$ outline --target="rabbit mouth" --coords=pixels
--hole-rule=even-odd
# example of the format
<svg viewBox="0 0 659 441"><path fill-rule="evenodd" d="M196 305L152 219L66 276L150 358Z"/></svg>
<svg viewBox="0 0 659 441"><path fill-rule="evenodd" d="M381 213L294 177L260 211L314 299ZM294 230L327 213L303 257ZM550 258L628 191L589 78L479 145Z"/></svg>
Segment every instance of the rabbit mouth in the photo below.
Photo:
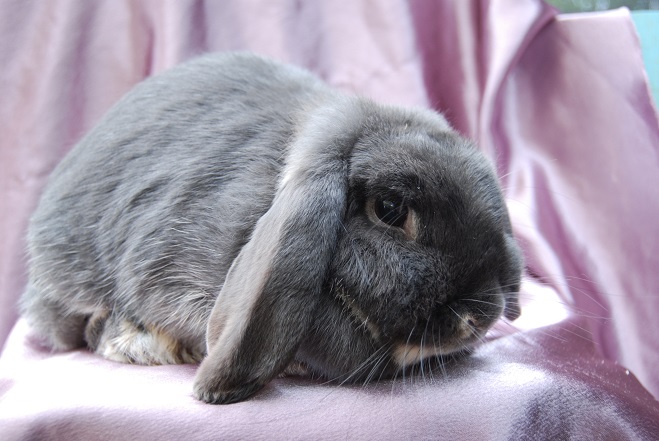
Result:
<svg viewBox="0 0 659 441"><path fill-rule="evenodd" d="M445 354L443 347L439 347L432 345L425 345L400 343L395 345L392 354L393 359L399 367L405 367L416 364L428 358L440 356Z"/></svg>
<svg viewBox="0 0 659 441"><path fill-rule="evenodd" d="M406 367L421 362L430 358L459 353L469 350L473 345L481 339L489 327L484 324L480 324L471 314L467 313L460 320L457 326L451 334L450 338L446 338L439 344L431 344L423 343L423 337L421 343L407 342L395 342L392 349L392 359L401 367Z"/></svg>
<svg viewBox="0 0 659 441"><path fill-rule="evenodd" d="M421 344L401 343L397 343L393 346L392 357L395 363L401 368L407 367L435 357L459 353L464 351L469 348L469 344L464 341L459 341L455 344L445 344L438 346Z"/></svg>

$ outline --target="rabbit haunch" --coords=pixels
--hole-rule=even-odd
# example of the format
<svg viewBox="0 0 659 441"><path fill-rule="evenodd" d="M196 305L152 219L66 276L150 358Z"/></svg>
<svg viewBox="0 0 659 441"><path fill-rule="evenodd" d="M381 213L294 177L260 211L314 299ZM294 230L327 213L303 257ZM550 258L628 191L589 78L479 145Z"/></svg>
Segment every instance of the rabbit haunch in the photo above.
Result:
<svg viewBox="0 0 659 441"><path fill-rule="evenodd" d="M366 381L393 376L410 365L464 350L479 340L502 313L512 320L520 313L517 299L522 261L512 233L504 201L491 165L471 143L454 132L441 115L425 109L401 109L338 93L307 72L246 53L207 55L144 81L127 94L54 170L31 221L28 236L31 275L20 308L36 333L55 349L64 350L85 346L110 359L143 364L201 362L193 390L199 399L216 404L244 400L280 373L301 370L336 381Z"/></svg>

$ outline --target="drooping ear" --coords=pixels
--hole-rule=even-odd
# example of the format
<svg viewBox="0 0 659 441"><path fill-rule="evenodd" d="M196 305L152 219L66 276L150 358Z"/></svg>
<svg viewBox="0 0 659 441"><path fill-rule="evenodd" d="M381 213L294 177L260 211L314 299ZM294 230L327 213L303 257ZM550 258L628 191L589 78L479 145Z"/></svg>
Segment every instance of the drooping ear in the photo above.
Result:
<svg viewBox="0 0 659 441"><path fill-rule="evenodd" d="M348 159L359 131L359 103L343 100L340 106L323 107L310 112L287 151L285 166L271 207L257 223L250 239L233 262L210 316L207 332L208 355L199 368L195 381L195 393L198 398L209 403L231 403L247 398L284 370L308 332L335 245L346 207Z"/></svg>

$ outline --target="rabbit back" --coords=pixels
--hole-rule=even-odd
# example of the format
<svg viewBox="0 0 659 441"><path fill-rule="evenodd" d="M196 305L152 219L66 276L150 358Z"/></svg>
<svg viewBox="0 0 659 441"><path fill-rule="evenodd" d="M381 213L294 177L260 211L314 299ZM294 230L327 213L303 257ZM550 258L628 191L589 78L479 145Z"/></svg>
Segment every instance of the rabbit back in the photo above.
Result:
<svg viewBox="0 0 659 441"><path fill-rule="evenodd" d="M143 82L119 102L96 128L77 145L55 170L29 225L28 241L30 260L30 284L22 300L22 311L39 333L50 338L50 344L58 349L84 345L84 333L93 315L105 317L99 322L107 326L108 311L121 314L110 322L131 321L142 324L144 318L175 335L176 339L203 352L207 318L231 263L247 240L257 220L269 208L282 164L284 146L293 133L296 113L323 92L323 86L311 75L291 67L284 68L246 53L206 56Z"/></svg>

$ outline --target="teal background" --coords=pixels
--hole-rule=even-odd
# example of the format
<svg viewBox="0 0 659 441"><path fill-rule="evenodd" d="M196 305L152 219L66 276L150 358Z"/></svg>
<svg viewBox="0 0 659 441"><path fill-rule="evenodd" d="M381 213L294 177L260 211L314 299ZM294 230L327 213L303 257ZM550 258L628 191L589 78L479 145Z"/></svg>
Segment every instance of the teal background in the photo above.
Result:
<svg viewBox="0 0 659 441"><path fill-rule="evenodd" d="M655 109L657 109L659 102L659 11L632 11L632 17L638 32L640 38L644 62L648 76L650 80L652 94L654 99Z"/></svg>

